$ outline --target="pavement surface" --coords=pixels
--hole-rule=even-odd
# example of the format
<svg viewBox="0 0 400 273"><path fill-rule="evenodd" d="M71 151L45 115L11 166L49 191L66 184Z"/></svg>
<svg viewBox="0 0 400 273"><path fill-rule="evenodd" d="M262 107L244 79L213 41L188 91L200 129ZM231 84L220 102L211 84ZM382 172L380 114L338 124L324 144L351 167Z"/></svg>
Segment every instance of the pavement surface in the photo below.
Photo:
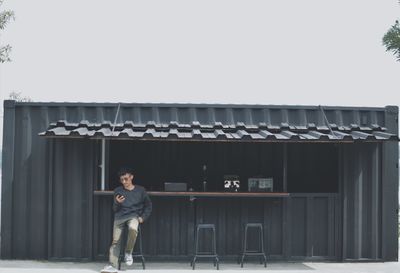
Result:
<svg viewBox="0 0 400 273"><path fill-rule="evenodd" d="M360 273L366 272L383 273L400 273L400 262L373 263L369 262L361 263L345 263L323 262L274 262L268 263L267 268L257 263L247 262L242 269L238 264L232 262L228 263L220 262L220 270L227 272L237 272L241 271L252 272L258 272L263 271L284 273L286 272L290 273L299 272L303 273L310 272L315 272L330 273L337 272ZM87 273L100 272L106 263L89 262L87 263L61 262L38 261L4 260L0 260L0 272L7 272L11 273L16 272L45 273L49 272L56 273L65 273L69 272L80 273ZM146 262L146 272L164 272L168 273L173 272L185 273L193 272L189 263L175 262ZM204 272L216 272L211 262L198 262L195 269ZM140 263L136 263L127 269L124 264L123 267L119 272L134 272L142 269Z"/></svg>

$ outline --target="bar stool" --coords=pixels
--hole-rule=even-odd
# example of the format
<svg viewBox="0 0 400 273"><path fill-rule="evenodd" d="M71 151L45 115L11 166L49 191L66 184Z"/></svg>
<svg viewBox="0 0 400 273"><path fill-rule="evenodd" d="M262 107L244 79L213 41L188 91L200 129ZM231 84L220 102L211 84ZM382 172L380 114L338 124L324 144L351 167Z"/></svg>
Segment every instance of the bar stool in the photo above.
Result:
<svg viewBox="0 0 400 273"><path fill-rule="evenodd" d="M193 270L195 269L196 259L199 258L214 258L214 266L216 266L218 271L219 269L219 260L218 256L216 252L216 236L215 225L213 224L198 224L197 226L195 242L195 254L192 261L191 260L191 265ZM212 251L210 252L200 252L199 249L199 231L201 230L210 230L212 233Z"/></svg>
<svg viewBox="0 0 400 273"><path fill-rule="evenodd" d="M140 223L138 226L138 232L136 241L133 253L132 254L133 259L136 258L140 258L142 263L142 267L144 271L145 267L145 259L143 255L142 246L142 234L140 226ZM121 234L121 238L125 238L124 242L125 242L123 245L121 242L121 246L120 253L118 259L118 270L121 270L121 264L124 260L126 239L127 235L127 226L124 227L124 232L126 236L122 236ZM137 244L137 240L139 240L139 244Z"/></svg>
<svg viewBox="0 0 400 273"><path fill-rule="evenodd" d="M243 247L243 251L241 259L241 266L243 269L243 264L245 256L259 256L263 257L264 261L264 267L268 266L266 265L267 261L264 249L263 225L260 223L247 223L245 226L245 233ZM259 245L258 243L259 249L257 250L249 250L248 248L247 241L247 237L249 228L258 229L259 235ZM260 263L262 263L262 261L260 258Z"/></svg>

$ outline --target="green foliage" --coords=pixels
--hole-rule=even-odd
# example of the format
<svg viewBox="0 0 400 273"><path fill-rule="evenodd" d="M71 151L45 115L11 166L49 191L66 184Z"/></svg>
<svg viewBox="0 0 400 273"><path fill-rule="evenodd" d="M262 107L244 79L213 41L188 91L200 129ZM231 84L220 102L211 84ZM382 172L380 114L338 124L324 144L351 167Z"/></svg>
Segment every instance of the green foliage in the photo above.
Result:
<svg viewBox="0 0 400 273"><path fill-rule="evenodd" d="M386 47L386 51L391 51L396 57L398 62L399 60L400 62L400 26L399 21L396 20L395 24L390 28L384 36L382 40L383 45Z"/></svg>
<svg viewBox="0 0 400 273"><path fill-rule="evenodd" d="M24 97L22 96L22 92L16 92L14 91L9 94L9 98L7 99L14 100L20 102L32 102L32 99L29 97Z"/></svg>
<svg viewBox="0 0 400 273"><path fill-rule="evenodd" d="M9 22L11 20L15 18L14 13L13 11L7 10L3 10L5 11L0 11L0 30L4 30L4 29ZM6 45L4 46L0 46L0 63L2 63L10 61L9 55L11 51L11 47L10 45ZM3 0L0 0L0 8L3 3Z"/></svg>

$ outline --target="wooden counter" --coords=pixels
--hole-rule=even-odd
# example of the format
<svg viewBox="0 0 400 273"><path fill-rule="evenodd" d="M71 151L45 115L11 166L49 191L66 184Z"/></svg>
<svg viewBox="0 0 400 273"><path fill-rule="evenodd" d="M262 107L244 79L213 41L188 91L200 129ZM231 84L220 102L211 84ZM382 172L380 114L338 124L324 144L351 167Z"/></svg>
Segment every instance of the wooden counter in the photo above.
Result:
<svg viewBox="0 0 400 273"><path fill-rule="evenodd" d="M169 197L167 196L198 197L289 197L289 193L279 192L188 192L190 191L184 192L174 192L154 191L148 191L149 196L162 196ZM95 190L93 195L113 195L113 191L105 191Z"/></svg>

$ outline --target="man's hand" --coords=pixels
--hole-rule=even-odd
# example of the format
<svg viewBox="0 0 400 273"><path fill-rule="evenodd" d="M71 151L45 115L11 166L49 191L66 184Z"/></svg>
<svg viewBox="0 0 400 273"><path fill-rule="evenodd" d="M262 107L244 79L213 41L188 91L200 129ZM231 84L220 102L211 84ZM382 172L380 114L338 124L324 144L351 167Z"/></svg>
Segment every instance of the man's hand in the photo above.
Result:
<svg viewBox="0 0 400 273"><path fill-rule="evenodd" d="M117 195L115 199L116 199L117 203L119 203L120 204L124 202L125 198L125 197L121 195Z"/></svg>
<svg viewBox="0 0 400 273"><path fill-rule="evenodd" d="M138 217L138 220L140 224L144 222L143 218L142 217Z"/></svg>

